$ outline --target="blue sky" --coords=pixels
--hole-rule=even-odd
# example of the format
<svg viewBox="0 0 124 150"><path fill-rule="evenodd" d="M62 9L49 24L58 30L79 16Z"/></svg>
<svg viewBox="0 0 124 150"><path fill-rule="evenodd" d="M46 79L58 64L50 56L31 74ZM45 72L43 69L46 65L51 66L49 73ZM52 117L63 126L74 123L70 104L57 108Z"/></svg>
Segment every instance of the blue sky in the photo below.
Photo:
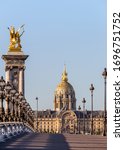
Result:
<svg viewBox="0 0 124 150"><path fill-rule="evenodd" d="M86 103L86 108L90 110L90 93L89 88L91 83L93 83L95 88L94 95L94 109L103 109L103 91L104 87L102 73L107 63L107 26L106 17L107 11L106 0L38 0L35 1L31 0L15 0L11 1L5 0L1 2L0 9L0 55L6 54L8 49L9 43L9 32L7 28L12 25L16 28L20 27L23 24L25 24L25 32L21 39L24 53L30 55L26 62L25 78L26 96L27 101L29 102L33 109L36 109L36 105L35 96L39 97L39 109L46 109L50 108L53 109L54 92L56 87L61 80L61 75L63 71L64 65L65 63L67 67L68 76L70 84L71 83L75 90L77 101L77 108L80 104L82 108L81 100L85 97L87 102ZM2 59L0 61L0 75L5 76L4 67L4 63Z"/></svg>

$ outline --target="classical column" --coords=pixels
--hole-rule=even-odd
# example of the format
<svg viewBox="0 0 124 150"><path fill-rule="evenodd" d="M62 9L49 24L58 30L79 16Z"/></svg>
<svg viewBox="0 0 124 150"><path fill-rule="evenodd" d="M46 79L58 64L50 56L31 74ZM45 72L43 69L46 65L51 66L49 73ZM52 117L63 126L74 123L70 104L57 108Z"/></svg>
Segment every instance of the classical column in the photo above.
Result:
<svg viewBox="0 0 124 150"><path fill-rule="evenodd" d="M24 70L25 68L24 67L20 67L19 70L19 94L21 92L24 96Z"/></svg>
<svg viewBox="0 0 124 150"><path fill-rule="evenodd" d="M5 79L6 83L10 81L10 67L8 66L6 66L5 71Z"/></svg>

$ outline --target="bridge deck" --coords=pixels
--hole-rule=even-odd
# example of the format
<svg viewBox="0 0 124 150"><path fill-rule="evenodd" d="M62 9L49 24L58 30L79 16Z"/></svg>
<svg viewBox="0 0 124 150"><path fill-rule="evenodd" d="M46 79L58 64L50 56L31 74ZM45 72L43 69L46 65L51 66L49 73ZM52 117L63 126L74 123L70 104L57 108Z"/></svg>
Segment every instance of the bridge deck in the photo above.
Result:
<svg viewBox="0 0 124 150"><path fill-rule="evenodd" d="M107 150L107 142L106 137L98 136L93 136L87 135L87 136L71 134L47 134L33 133L29 133L27 134L17 138L8 140L4 143L0 143L0 150L6 150L4 149L15 150Z"/></svg>

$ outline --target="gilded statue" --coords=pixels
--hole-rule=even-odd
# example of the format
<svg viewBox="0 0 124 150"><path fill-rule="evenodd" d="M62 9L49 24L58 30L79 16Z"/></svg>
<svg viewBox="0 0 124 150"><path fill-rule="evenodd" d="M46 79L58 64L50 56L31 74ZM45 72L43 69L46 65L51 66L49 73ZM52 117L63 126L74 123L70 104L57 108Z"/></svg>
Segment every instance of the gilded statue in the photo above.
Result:
<svg viewBox="0 0 124 150"><path fill-rule="evenodd" d="M24 31L24 25L22 25L18 30L14 30L16 29L12 26L10 28L8 27L10 34L10 41L9 50L12 51L21 51L21 47L22 48L20 41L21 43L20 37L23 35ZM23 27L22 33L20 33L20 31Z"/></svg>

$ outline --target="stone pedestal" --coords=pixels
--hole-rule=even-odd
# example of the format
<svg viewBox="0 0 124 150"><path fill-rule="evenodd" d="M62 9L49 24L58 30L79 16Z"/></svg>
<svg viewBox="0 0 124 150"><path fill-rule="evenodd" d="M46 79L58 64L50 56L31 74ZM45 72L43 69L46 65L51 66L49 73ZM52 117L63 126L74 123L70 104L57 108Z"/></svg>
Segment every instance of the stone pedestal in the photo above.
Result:
<svg viewBox="0 0 124 150"><path fill-rule="evenodd" d="M12 83L14 86L14 87L19 93L22 92L24 96L24 75L25 65L25 61L28 57L28 55L23 55L25 54L21 51L22 52L8 52L7 55L3 55L2 57L5 62L5 66L6 78L6 82L8 81Z"/></svg>

